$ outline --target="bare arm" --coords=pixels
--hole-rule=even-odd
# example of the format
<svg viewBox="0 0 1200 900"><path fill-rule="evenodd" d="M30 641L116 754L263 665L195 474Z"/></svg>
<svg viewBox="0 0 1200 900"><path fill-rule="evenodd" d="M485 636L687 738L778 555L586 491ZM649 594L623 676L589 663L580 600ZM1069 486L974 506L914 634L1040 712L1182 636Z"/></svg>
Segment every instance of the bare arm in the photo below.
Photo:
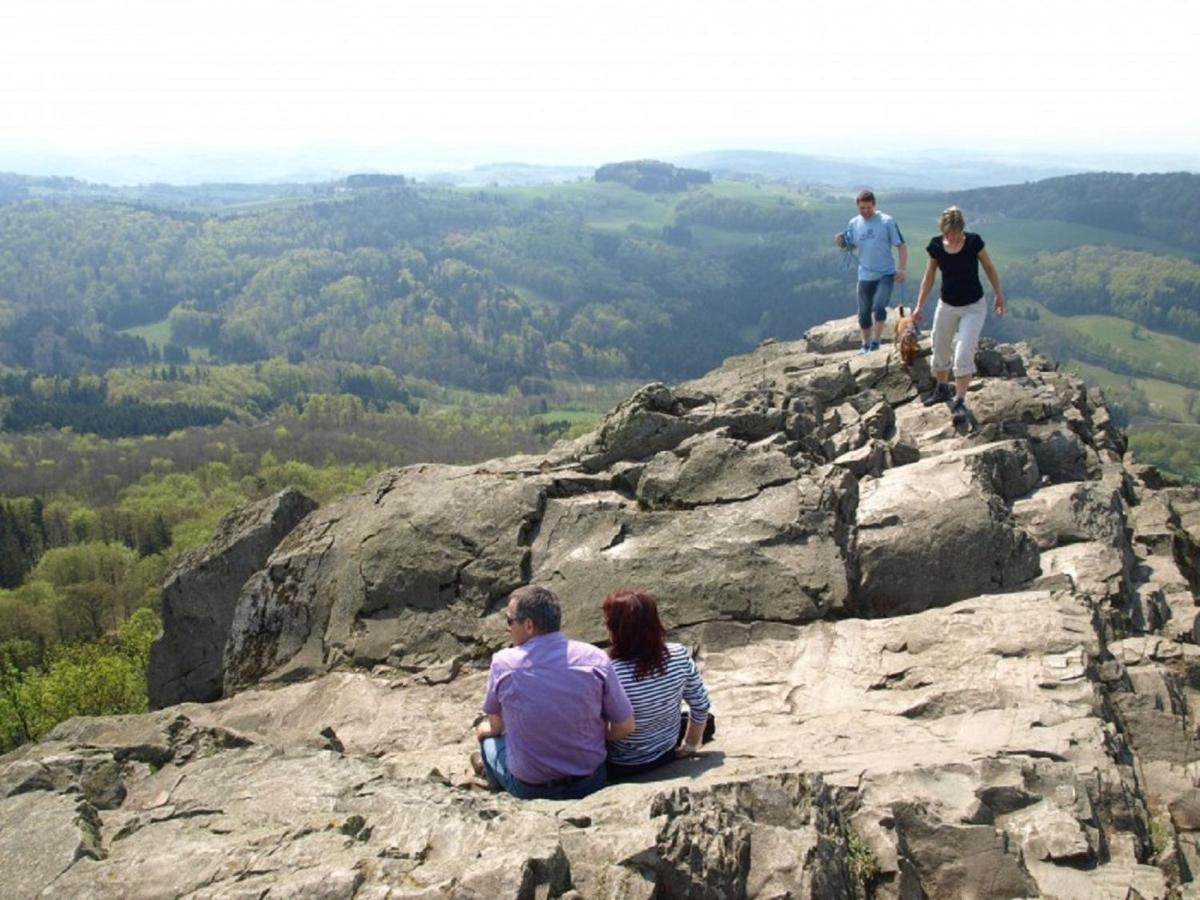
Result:
<svg viewBox="0 0 1200 900"><path fill-rule="evenodd" d="M919 323L922 316L921 312L923 304L931 292L937 272L937 263L931 256L927 261L927 266L922 278L915 307L912 316L915 323Z"/></svg>
<svg viewBox="0 0 1200 900"><path fill-rule="evenodd" d="M675 755L680 758L693 755L701 744L703 737L706 722L702 721L698 723L690 719L682 743L675 751Z"/></svg>
<svg viewBox="0 0 1200 900"><path fill-rule="evenodd" d="M997 315L1002 316L1005 310L1005 303L999 275L985 248L979 252L978 258L993 289L995 297L994 306Z"/></svg>
<svg viewBox="0 0 1200 900"><path fill-rule="evenodd" d="M615 723L611 722L607 722L607 741L611 742L621 740L634 732L635 728L635 721L632 715L624 721Z"/></svg>
<svg viewBox="0 0 1200 900"><path fill-rule="evenodd" d="M908 252L907 244L901 243L898 248L899 264L895 280L898 284L904 282L907 276Z"/></svg>
<svg viewBox="0 0 1200 900"><path fill-rule="evenodd" d="M502 716L497 714L489 714L486 721L479 724L476 729L476 739L481 741L488 737L497 737L503 735L505 731Z"/></svg>

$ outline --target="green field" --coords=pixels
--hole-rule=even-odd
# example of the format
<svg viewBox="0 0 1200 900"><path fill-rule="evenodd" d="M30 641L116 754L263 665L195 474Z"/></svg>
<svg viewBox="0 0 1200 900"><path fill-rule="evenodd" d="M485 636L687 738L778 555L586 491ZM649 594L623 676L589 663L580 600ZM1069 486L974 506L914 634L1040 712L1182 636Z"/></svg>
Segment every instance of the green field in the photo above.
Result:
<svg viewBox="0 0 1200 900"><path fill-rule="evenodd" d="M1188 398L1198 392L1193 389L1169 382L1147 378L1130 377L1090 364L1072 360L1063 365L1065 369L1083 378L1088 384L1099 387L1114 399L1118 399L1122 393L1132 388L1144 392L1149 402L1150 416L1189 424L1200 411L1200 404ZM1189 413L1189 401L1194 405Z"/></svg>
<svg viewBox="0 0 1200 900"><path fill-rule="evenodd" d="M121 333L143 338L149 346L156 348L161 352L166 344L170 343L171 339L169 320L165 318L154 323L122 329ZM208 362L210 355L208 347L199 345L187 347L192 362Z"/></svg>
<svg viewBox="0 0 1200 900"><path fill-rule="evenodd" d="M1088 341L1092 349L1102 344L1111 357L1119 355L1125 369L1133 366L1135 378L1145 379L1154 396L1161 390L1158 386L1172 383L1182 390L1192 386L1189 381L1200 382L1200 345L1169 333L1153 331L1122 318L1103 315L1060 316L1033 300L1018 297L1009 300L1013 313L1034 309L1039 314L1039 321L1031 338L1036 343L1036 330L1069 332ZM1081 344L1081 353L1093 369L1102 368L1104 360L1096 358L1096 352L1083 353ZM1165 395L1160 402L1165 407L1174 406ZM1119 375L1122 381L1128 380L1128 375Z"/></svg>
<svg viewBox="0 0 1200 900"><path fill-rule="evenodd" d="M1087 245L1109 246L1123 249L1138 250L1162 255L1193 256L1184 251L1168 247L1153 239L1111 230L1052 220L1013 220L998 219L982 221L973 227L983 234L998 264L1006 260L1031 256L1040 252L1055 252Z"/></svg>
<svg viewBox="0 0 1200 900"><path fill-rule="evenodd" d="M129 335L143 338L151 346L157 347L160 351L164 345L170 342L170 329L168 320L164 318L163 320L151 324L133 327L125 329L121 332Z"/></svg>
<svg viewBox="0 0 1200 900"><path fill-rule="evenodd" d="M588 210L586 221L587 227L604 231L624 231L630 224L659 229L671 221L679 194L646 194L620 184L580 181L563 184L552 184L501 188L496 192L516 203L532 206L539 202L567 202L574 205L581 204Z"/></svg>
<svg viewBox="0 0 1200 900"><path fill-rule="evenodd" d="M676 205L694 191L769 207L777 205L782 201L817 211L820 205L814 198L790 186L769 184L760 185L746 181L716 180L710 184L694 187L691 192L656 194L643 193L623 185L609 182L597 183L592 181L500 188L498 193L520 204L532 205L538 202L566 201L585 205L585 225L592 230L615 233L625 232L632 226L657 230L674 222ZM744 241L747 235L731 232L719 231L730 241Z"/></svg>
<svg viewBox="0 0 1200 900"><path fill-rule="evenodd" d="M1061 321L1066 321L1077 331L1103 341L1124 352L1139 359L1147 367L1164 368L1164 360L1181 361L1200 372L1200 345L1168 333L1152 331L1127 320L1111 316L1095 315L1082 315L1067 318L1057 317Z"/></svg>

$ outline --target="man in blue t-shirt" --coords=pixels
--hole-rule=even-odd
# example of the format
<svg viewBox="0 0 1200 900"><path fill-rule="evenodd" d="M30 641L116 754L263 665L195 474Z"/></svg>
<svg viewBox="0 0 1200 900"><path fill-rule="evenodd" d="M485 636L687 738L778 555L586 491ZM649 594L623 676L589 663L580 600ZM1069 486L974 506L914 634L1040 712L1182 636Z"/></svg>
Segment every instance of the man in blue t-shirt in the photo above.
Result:
<svg viewBox="0 0 1200 900"><path fill-rule="evenodd" d="M907 264L907 248L900 230L892 217L875 209L876 199L872 191L864 190L855 197L859 214L850 220L846 229L834 236L834 244L844 250L857 252L858 265L857 284L858 318L862 333L861 354L879 349L879 343L894 283L901 283L905 280ZM892 247L898 248L899 268L893 261Z"/></svg>

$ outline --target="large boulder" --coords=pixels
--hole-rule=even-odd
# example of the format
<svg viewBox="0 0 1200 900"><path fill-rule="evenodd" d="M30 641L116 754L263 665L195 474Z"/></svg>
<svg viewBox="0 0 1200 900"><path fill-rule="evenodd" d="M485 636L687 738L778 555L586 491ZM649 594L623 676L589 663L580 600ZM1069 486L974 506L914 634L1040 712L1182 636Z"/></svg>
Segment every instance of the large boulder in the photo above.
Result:
<svg viewBox="0 0 1200 900"><path fill-rule="evenodd" d="M1097 540L1109 543L1115 548L1121 545L1126 527L1123 504L1119 489L1096 482L1070 482L1046 486L1028 498L1017 501L1013 506L1013 515L1018 524L1035 539L1040 549L1045 550L1071 543Z"/></svg>
<svg viewBox="0 0 1200 900"><path fill-rule="evenodd" d="M225 687L232 691L271 674L297 679L349 660L367 666L390 660L401 665L422 654L443 659L476 651L479 620L524 580L533 527L541 516L546 488L510 473L451 466L416 466L380 475L355 494L316 513L288 535L264 567L246 583L237 604L225 653Z"/></svg>
<svg viewBox="0 0 1200 900"><path fill-rule="evenodd" d="M854 557L861 573L856 602L863 615L886 616L914 612L988 592L1015 588L1033 579L1040 572L1037 544L1014 522L1005 502L1030 491L1038 483L1037 461L1022 442L1008 442L949 453L888 471L861 487Z"/></svg>
<svg viewBox="0 0 1200 900"><path fill-rule="evenodd" d="M229 635L239 592L249 577L264 566L275 546L318 504L296 490L286 490L228 514L219 525L215 536L204 548L184 554L172 568L165 581L162 594L163 634L151 647L148 677L150 707L155 709L181 702L217 700L222 694L224 675L223 653Z"/></svg>
<svg viewBox="0 0 1200 900"><path fill-rule="evenodd" d="M832 467L807 479L765 488L743 502L706 504L689 509L665 512L646 510L615 492L550 500L531 550L530 573L532 580L547 585L563 597L566 617L575 632L590 639L602 639L598 602L608 592L634 584L656 593L665 619L672 627L720 618L798 622L822 617L845 607L850 589L845 546L856 493L854 479Z"/></svg>

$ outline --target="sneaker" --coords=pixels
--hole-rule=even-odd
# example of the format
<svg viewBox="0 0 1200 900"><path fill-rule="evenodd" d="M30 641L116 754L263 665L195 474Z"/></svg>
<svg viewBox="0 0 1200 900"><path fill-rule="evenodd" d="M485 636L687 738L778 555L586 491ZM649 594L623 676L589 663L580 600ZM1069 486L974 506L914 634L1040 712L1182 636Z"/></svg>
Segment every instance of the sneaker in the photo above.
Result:
<svg viewBox="0 0 1200 900"><path fill-rule="evenodd" d="M871 340L867 348L867 351L870 352L876 351L880 349L880 342L877 340Z"/></svg>
<svg viewBox="0 0 1200 900"><path fill-rule="evenodd" d="M932 391L923 398L923 404L928 407L941 403L949 402L952 398L952 393L948 383L940 382L935 385Z"/></svg>
<svg viewBox="0 0 1200 900"><path fill-rule="evenodd" d="M864 342L861 346L859 352L860 355L864 355L870 352L870 347L869 343Z"/></svg>
<svg viewBox="0 0 1200 900"><path fill-rule="evenodd" d="M963 400L957 398L953 401L952 408L952 420L955 425L961 425L966 423L968 419L968 411Z"/></svg>

